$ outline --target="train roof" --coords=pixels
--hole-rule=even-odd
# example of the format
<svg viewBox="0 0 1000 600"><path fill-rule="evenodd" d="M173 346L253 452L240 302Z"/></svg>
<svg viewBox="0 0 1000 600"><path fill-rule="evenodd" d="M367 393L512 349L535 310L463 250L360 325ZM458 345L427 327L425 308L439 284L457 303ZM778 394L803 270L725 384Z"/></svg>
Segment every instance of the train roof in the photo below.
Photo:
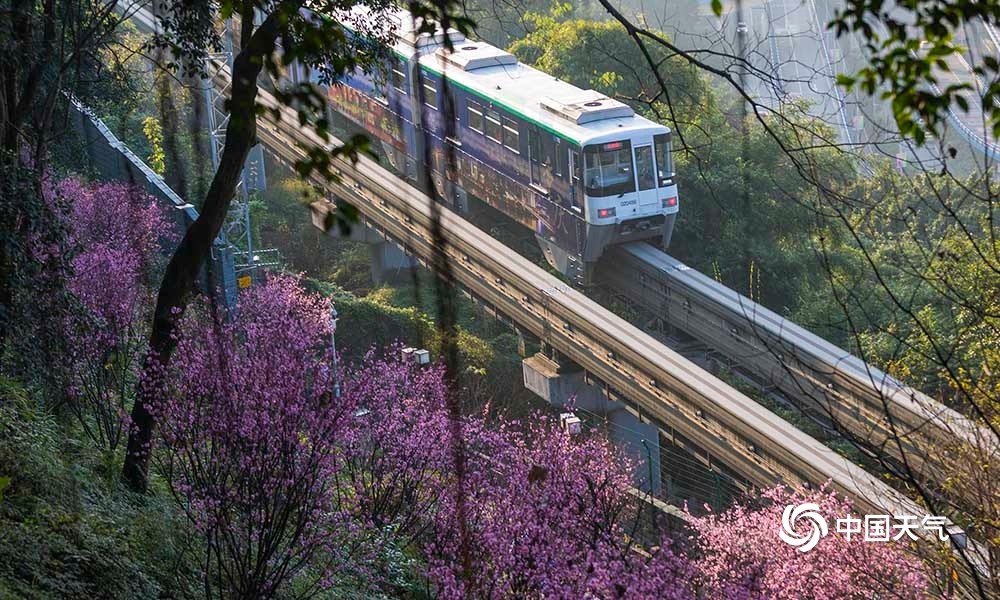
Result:
<svg viewBox="0 0 1000 600"><path fill-rule="evenodd" d="M441 31L433 36L427 33L418 34L408 10L389 11L386 25L396 41L392 50L409 61L419 52L421 66L433 72L447 77L449 82L467 90L491 103L535 124L552 133L581 145L626 139L637 131L670 132L668 128L634 113L631 107L594 90L584 90L520 62L511 54L485 42L472 40L453 29L446 33L454 48L454 52L447 52L444 47L445 36ZM352 12L351 19L364 19L366 8L356 7Z"/></svg>

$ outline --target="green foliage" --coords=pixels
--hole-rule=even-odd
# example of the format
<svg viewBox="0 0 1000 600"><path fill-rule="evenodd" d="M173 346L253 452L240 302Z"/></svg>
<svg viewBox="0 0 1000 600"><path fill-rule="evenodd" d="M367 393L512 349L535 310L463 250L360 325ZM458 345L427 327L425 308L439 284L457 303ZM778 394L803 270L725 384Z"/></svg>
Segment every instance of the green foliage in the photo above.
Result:
<svg viewBox="0 0 1000 600"><path fill-rule="evenodd" d="M164 497L139 498L119 488L116 474L106 470L100 455L73 431L60 425L15 381L0 378L0 462L8 483L0 509L0 598L143 599L190 589L190 573L182 555L189 532Z"/></svg>
<svg viewBox="0 0 1000 600"><path fill-rule="evenodd" d="M801 162L810 165L809 178L821 181L823 186L834 187L840 184L840 174L854 171L849 158L833 149L814 149L808 157L783 151L781 143L792 147L823 146L822 138L830 133L821 125L790 114L787 120L769 121L770 132L753 119L734 123L716 108L703 111L696 128L688 128L687 141L693 152L679 152L676 162L681 194L681 209L669 252L745 295L782 314L799 307L805 286L823 282L813 247L817 225L816 213L823 200L814 183L800 173ZM820 132L813 137L805 136L811 130Z"/></svg>
<svg viewBox="0 0 1000 600"><path fill-rule="evenodd" d="M440 332L427 312L422 311L404 301L400 301L399 294L392 289L383 287L372 291L367 296L359 298L342 292L334 295L339 317L337 333L338 349L350 357L359 357L372 347L381 348L391 346L396 340L427 348L435 355L440 353L442 341ZM460 325L458 329L457 342L461 362L471 373L486 374L496 354L488 341L479 337Z"/></svg>
<svg viewBox="0 0 1000 600"><path fill-rule="evenodd" d="M366 244L334 239L318 230L309 220L307 205L319 198L314 189L299 179L279 179L266 191L261 193L252 207L252 218L259 228L263 245L278 247L292 269L306 272L311 277L310 284L323 293L334 298L339 313L338 348L350 357L359 357L371 347L381 347L399 340L439 352L442 338L430 315L435 314L432 279L425 272L419 275L419 294L410 282L395 288L375 286L371 281L370 249ZM491 378L500 373L509 379L514 368L521 369L515 339L507 329L481 317L475 306L468 302L459 302L457 341L461 363L467 374ZM407 282L410 274L403 272Z"/></svg>
<svg viewBox="0 0 1000 600"><path fill-rule="evenodd" d="M856 89L891 101L894 118L902 134L922 145L926 140L925 127L936 134L941 134L950 108L968 111L968 102L962 95L971 90L970 84L943 84L948 68L947 58L961 55L966 51L955 39L955 32L980 27L980 21L996 23L1000 13L997 2L980 2L976 0L915 0L900 4L887 4L882 0L848 0L830 23L839 37L857 33L862 38L868 64L852 74L839 75L838 82L849 90ZM1000 107L996 104L1000 96L1000 66L995 56L986 55L974 68L975 74L988 83L983 91L982 107L995 134L1000 134Z"/></svg>
<svg viewBox="0 0 1000 600"><path fill-rule="evenodd" d="M107 79L96 86L87 103L112 131L138 155L147 157L147 162L182 197L196 206L200 205L212 171L206 127L196 125L204 116L204 95L198 87L165 74L150 72L144 55L148 38L139 34L132 21L127 21L118 28L115 52L107 51L102 58L119 67L105 74ZM79 171L78 155L63 157L70 170Z"/></svg>
<svg viewBox="0 0 1000 600"><path fill-rule="evenodd" d="M154 172L162 176L165 172L166 168L165 161L165 154L163 148L163 132L159 120L153 117L146 117L143 121L143 132L146 137L151 149L147 158L147 162Z"/></svg>
<svg viewBox="0 0 1000 600"><path fill-rule="evenodd" d="M996 261L1000 251L989 232L993 227L978 198L978 191L994 184L975 179L959 182L942 175L903 176L885 164L869 177L857 180L844 190L846 196L856 199L856 210L846 211L841 226L829 225L818 242L828 257L831 287L818 288L803 305L802 322L841 322L838 342L850 346L903 380L942 399L962 395L987 399L997 397L998 381L992 373L1000 373L1000 322L996 317L1000 303L1000 270ZM842 320L845 310L852 323L850 332Z"/></svg>
<svg viewBox="0 0 1000 600"><path fill-rule="evenodd" d="M652 59L659 67L656 71L652 69L624 28L616 22L568 18L571 14L568 8L557 4L548 14L530 13L524 18L531 26L531 32L510 46L510 51L521 60L555 77L586 89L591 88L630 104L639 112L676 128L675 115L685 123L689 122L692 113L698 112L707 100L708 89L704 79L692 66L678 57L669 55L663 47L647 47Z"/></svg>
<svg viewBox="0 0 1000 600"><path fill-rule="evenodd" d="M442 344L441 333L431 317L434 313L433 282L429 273L418 273L419 288L414 288L412 283L391 287L373 287L370 281L369 251L365 244L342 242L325 238L330 261L323 270L327 275L327 281L316 279L306 280L312 288L333 298L340 316L337 333L338 350L349 360L358 358L372 347L381 347L398 341L429 349L434 356L440 356ZM517 337L505 326L480 313L476 306L460 297L458 304L456 341L463 384L471 406L491 402L517 414L530 410L536 399L517 384L522 376Z"/></svg>
<svg viewBox="0 0 1000 600"><path fill-rule="evenodd" d="M323 198L313 186L299 179L291 177L282 178L275 173L271 173L271 178L267 189L255 194L251 202L251 218L254 228L255 239L260 246L279 248L284 259L296 269L320 279L330 279L348 289L355 289L350 283L334 275L339 254L346 244L323 233L312 224L309 204ZM367 258L365 258L365 273L367 273Z"/></svg>

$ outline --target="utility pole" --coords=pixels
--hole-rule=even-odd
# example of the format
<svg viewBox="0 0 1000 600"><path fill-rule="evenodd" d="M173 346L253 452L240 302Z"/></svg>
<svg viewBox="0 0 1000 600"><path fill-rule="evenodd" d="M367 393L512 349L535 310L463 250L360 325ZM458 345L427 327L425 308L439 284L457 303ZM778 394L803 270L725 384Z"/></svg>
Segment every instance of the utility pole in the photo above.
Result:
<svg viewBox="0 0 1000 600"><path fill-rule="evenodd" d="M740 97L740 112L741 147L740 168L740 179L743 209L745 214L749 214L752 209L751 204L748 175L747 171L749 155L748 146L748 104L752 95L748 87L748 73L747 40L749 29L742 0L736 0L736 13L737 17L736 34L736 40L739 65L739 84L742 92L747 97ZM753 258L744 246L743 267L750 279L747 289L747 296L754 298L754 290L752 278L753 270Z"/></svg>

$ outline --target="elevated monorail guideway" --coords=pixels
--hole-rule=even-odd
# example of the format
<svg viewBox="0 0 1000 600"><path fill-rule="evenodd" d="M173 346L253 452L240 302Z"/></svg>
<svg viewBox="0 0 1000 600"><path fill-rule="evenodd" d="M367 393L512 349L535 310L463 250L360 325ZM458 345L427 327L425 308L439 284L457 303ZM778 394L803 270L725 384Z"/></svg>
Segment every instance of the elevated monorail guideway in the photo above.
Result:
<svg viewBox="0 0 1000 600"><path fill-rule="evenodd" d="M674 429L741 474L751 485L766 486L781 482L819 484L829 480L864 506L872 509L905 505L909 502L876 479L745 396L533 264L443 206L439 208L449 258L453 261L456 278L490 311L507 318L561 352L626 399L639 414L667 430ZM427 265L432 258L430 198L365 158L354 167L337 160L336 173L342 181L333 183L317 177L313 182L338 197L354 202L364 216L363 224L399 244ZM296 128L291 113L279 123L264 116L259 138L276 155L290 162L306 156L298 143L321 144L319 138ZM329 211L329 206L316 207L318 211Z"/></svg>
<svg viewBox="0 0 1000 600"><path fill-rule="evenodd" d="M740 474L750 485L764 487L780 484L803 484L816 487L829 481L834 489L853 500L858 511L877 514L925 516L924 509L868 473L590 299L565 284L443 206L437 207L455 277L488 311L531 333L583 368L645 420L657 425L663 432L707 457L717 467L723 464ZM362 214L361 223L396 243L428 265L433 259L431 198L364 156L354 165L339 157L332 161L339 182L314 177L312 182L332 195L353 202ZM258 137L278 158L291 162L305 156L305 148L341 143L336 138L324 143L313 131L299 127L295 111L281 106L282 120L276 120L268 110L261 115ZM228 67L216 64L214 82L219 88L229 85ZM261 89L257 100L269 108L280 107L271 95ZM142 10L135 19L148 30L153 26L151 14ZM319 223L333 205L325 202L313 206ZM956 526L948 527L953 536L964 536Z"/></svg>
<svg viewBox="0 0 1000 600"><path fill-rule="evenodd" d="M598 273L600 280L666 323L680 329L776 387L791 398L805 400L806 406L834 419L872 447L881 448L899 461L903 454L916 475L939 481L952 475L949 460L959 460L946 454L949 445L958 441L981 449L995 437L958 412L911 388L847 352L647 244L638 243L615 248ZM887 441L899 437L903 447Z"/></svg>

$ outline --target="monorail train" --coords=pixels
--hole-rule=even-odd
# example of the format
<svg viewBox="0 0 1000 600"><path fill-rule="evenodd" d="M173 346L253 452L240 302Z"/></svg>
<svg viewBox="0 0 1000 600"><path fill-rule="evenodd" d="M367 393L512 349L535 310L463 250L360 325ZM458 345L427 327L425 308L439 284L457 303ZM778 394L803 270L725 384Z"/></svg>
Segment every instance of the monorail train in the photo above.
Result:
<svg viewBox="0 0 1000 600"><path fill-rule="evenodd" d="M593 266L609 245L660 238L665 248L669 243L679 205L671 152L671 130L634 113L630 107L593 90L583 90L521 63L510 53L452 31L447 33L454 51L446 52L444 35L417 34L408 12L400 11L390 19L392 51L383 75L370 76L358 70L327 90L330 106L380 140L392 165L410 178L419 179L424 156L430 156L434 183L439 193L460 209L467 207L469 194L487 203L533 231L549 263L575 282L589 283ZM453 137L445 137L443 79L447 79L456 119ZM445 144L452 146L458 169L452 170L452 186L444 186Z"/></svg>

